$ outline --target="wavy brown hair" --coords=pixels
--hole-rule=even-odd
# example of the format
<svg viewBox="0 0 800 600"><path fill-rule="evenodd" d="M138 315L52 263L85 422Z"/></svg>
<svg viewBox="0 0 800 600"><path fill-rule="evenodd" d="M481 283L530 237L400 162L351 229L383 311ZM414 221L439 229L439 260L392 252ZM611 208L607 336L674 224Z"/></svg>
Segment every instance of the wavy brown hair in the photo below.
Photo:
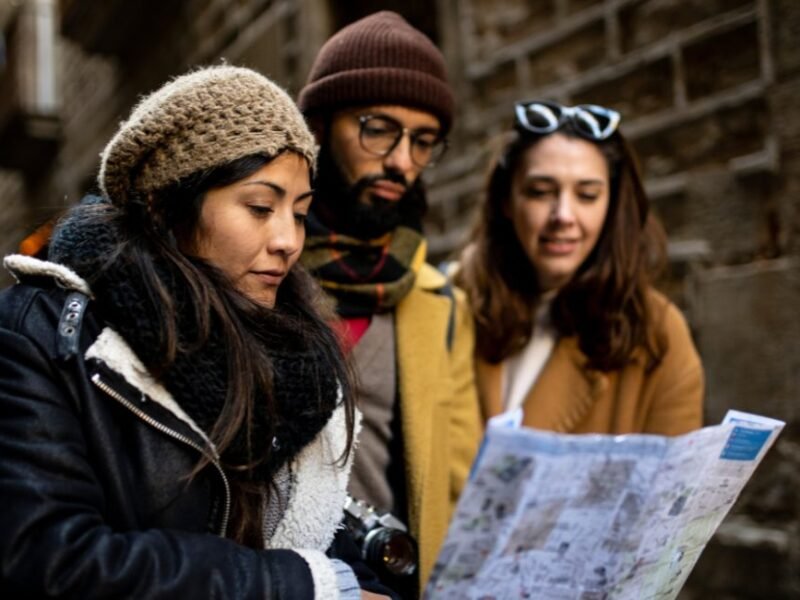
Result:
<svg viewBox="0 0 800 600"><path fill-rule="evenodd" d="M649 369L658 364L666 350L665 343L656 334L647 299L648 286L664 263L665 239L662 227L651 214L634 153L620 132L603 141L588 140L599 148L608 163L610 184L608 212L597 244L570 281L558 291L552 306L553 323L561 336L578 336L579 346L588 359L587 368L603 371L617 370L627 363L637 348L645 350ZM483 198L470 238L471 242L462 253L462 264L455 281L468 293L474 312L477 354L489 363L497 363L522 349L530 339L534 328L533 315L541 295L535 271L518 239L511 221L504 210L511 197L514 174L521 165L527 151L546 136L525 132L512 131L505 134L500 150L491 163ZM557 131L569 137L580 137L568 123Z"/></svg>

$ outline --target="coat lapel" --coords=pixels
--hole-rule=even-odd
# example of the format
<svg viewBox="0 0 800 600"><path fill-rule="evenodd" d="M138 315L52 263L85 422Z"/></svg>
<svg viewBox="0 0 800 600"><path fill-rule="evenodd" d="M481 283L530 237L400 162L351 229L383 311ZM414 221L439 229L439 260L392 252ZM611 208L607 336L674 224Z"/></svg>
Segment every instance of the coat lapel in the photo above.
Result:
<svg viewBox="0 0 800 600"><path fill-rule="evenodd" d="M607 378L603 374L583 369L586 358L579 348L576 337L567 337L559 340L551 356L535 384L528 393L523 404L524 410L523 424L530 427L566 433L574 431L585 418L598 398L608 386Z"/></svg>
<svg viewBox="0 0 800 600"><path fill-rule="evenodd" d="M402 408L401 413L409 491L409 519L412 524L419 524L425 504L425 495L429 488L427 480L430 466L436 404L448 396L442 392L444 386L448 386L450 375L442 349L446 343L446 331L451 300L446 297L425 292L421 287L430 289L431 283L435 283L437 272L425 273L425 266L416 285L396 307L396 325L399 392Z"/></svg>
<svg viewBox="0 0 800 600"><path fill-rule="evenodd" d="M602 374L585 371L582 367L587 359L577 346L577 339L572 337L560 339L535 383L528 392L523 402L523 425L539 429L560 432L572 432L587 415L599 396L607 386L606 378ZM500 413L505 409L502 394L503 363L490 364L478 359L477 366L479 389L484 415L487 419Z"/></svg>

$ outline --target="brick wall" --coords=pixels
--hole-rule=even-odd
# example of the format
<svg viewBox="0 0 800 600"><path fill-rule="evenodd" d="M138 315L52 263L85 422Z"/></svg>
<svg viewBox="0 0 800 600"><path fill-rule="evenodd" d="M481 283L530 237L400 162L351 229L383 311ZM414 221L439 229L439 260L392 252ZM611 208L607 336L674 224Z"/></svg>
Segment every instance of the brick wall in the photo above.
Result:
<svg viewBox="0 0 800 600"><path fill-rule="evenodd" d="M0 172L0 201L5 210L0 211L0 248L4 255L16 249L20 241L38 225L58 214L94 187L100 152L140 96L158 87L170 77L183 73L194 65L213 64L223 59L260 70L294 93L302 83L313 55L311 48L317 48L328 35L329 24L326 5L304 9L305 0L253 0L233 4L225 0L204 0L159 8L158 2L150 2L149 10L155 11L153 20L126 26L125 21L134 17L130 14L118 15L113 10L128 10L121 5L103 8L81 0L71 0L60 5L76 17L69 23L70 37L59 35L55 41L58 77L58 92L61 141L55 158L43 168L32 168L33 175L26 178L16 171ZM130 41L111 52L88 51L84 46L113 46L113 35L123 36L133 28ZM10 283L10 276L0 268L0 286ZM34 0L22 0L20 11L31 9ZM0 68L0 84L6 74Z"/></svg>
<svg viewBox="0 0 800 600"><path fill-rule="evenodd" d="M800 304L800 120L800 90L800 3L782 0L463 0L441 2L449 14L444 43L460 94L461 117L446 161L432 175L432 209L427 225L434 257L444 257L463 241L471 223L492 138L511 124L511 103L520 98L552 98L569 104L600 103L623 112L623 130L639 151L651 199L670 236L671 275L664 286L689 317L707 371L707 423L717 423L729 406L766 414L788 421L788 428L704 554L681 598L796 598L800 596L800 319L795 315Z"/></svg>
<svg viewBox="0 0 800 600"><path fill-rule="evenodd" d="M445 162L428 174L432 206L426 223L433 259L443 258L463 241L469 227L493 137L510 125L513 100L546 96L567 103L596 102L617 108L625 115L623 128L641 154L649 193L669 232L672 276L664 285L690 318L708 378L707 422L717 422L727 407L744 408L787 420L789 426L701 560L681 598L796 598L800 593L800 361L800 328L795 307L800 306L800 46L800 4L795 0L441 0L426 2L386 3L426 29L436 26L459 100L459 116ZM101 150L138 96L192 65L217 61L219 57L257 68L296 93L317 50L342 17L328 0L208 0L172 5L148 2L157 17L135 28L85 0L61 0L66 11L85 3L86 15L71 20L72 37L57 39L63 139L53 163L34 170L29 179L0 167L0 250L11 251L32 227L78 199L92 184ZM132 28L136 34L111 54L87 51L80 27L89 36L104 32L106 45ZM102 20L99 29L88 26L89 17ZM366 9L367 3L355 3L351 11Z"/></svg>
<svg viewBox="0 0 800 600"><path fill-rule="evenodd" d="M21 176L16 171L0 170L0 198L2 202L3 210L0 219L0 254L4 256L15 249L18 241L26 235L30 220L29 209L24 199L23 193L24 183Z"/></svg>

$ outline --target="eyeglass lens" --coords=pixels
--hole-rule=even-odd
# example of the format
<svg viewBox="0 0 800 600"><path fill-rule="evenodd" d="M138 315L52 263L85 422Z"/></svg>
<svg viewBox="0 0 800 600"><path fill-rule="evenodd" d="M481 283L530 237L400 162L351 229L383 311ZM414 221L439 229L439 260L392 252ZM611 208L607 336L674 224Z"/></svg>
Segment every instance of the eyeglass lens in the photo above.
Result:
<svg viewBox="0 0 800 600"><path fill-rule="evenodd" d="M525 118L528 125L535 130L543 133L553 131L557 129L562 120L562 112L560 107L541 103L536 103L525 106Z"/></svg>
<svg viewBox="0 0 800 600"><path fill-rule="evenodd" d="M396 147L407 130L394 120L377 116L365 116L360 118L360 141L363 148L369 152L378 156L386 156ZM445 142L436 131L419 130L409 132L412 161L419 167L423 168L434 164L442 155L445 149Z"/></svg>

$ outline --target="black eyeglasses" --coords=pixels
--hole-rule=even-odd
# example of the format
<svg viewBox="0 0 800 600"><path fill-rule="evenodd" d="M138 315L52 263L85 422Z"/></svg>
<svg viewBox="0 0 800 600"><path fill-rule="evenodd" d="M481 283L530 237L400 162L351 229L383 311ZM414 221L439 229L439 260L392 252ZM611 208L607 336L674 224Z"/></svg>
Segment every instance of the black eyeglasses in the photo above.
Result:
<svg viewBox="0 0 800 600"><path fill-rule="evenodd" d="M359 140L363 149L372 154L383 157L391 153L400 142L403 136L408 134L410 142L410 153L412 161L417 167L424 168L432 166L442 157L447 147L446 139L437 131L428 129L410 130L397 121L386 116L363 115L358 117L360 126L359 135Z"/></svg>
<svg viewBox="0 0 800 600"><path fill-rule="evenodd" d="M516 125L526 130L539 134L547 134L555 131L568 121L573 125L575 129L581 136L594 140L604 140L610 137L618 128L621 117L620 112L597 105L588 104L571 107L547 101L531 101L515 103Z"/></svg>

